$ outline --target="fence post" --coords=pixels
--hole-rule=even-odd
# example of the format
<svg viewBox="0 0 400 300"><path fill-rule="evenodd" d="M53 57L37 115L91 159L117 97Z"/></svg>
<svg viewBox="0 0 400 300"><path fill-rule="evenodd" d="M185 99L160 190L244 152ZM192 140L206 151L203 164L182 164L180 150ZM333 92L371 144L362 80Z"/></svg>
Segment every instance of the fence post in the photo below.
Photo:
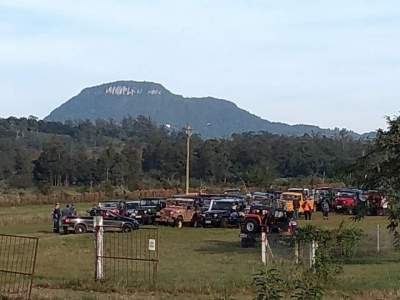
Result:
<svg viewBox="0 0 400 300"><path fill-rule="evenodd" d="M264 230L262 230L261 237L261 250L262 254L261 252L262 262L265 266L266 264L266 234Z"/></svg>
<svg viewBox="0 0 400 300"><path fill-rule="evenodd" d="M299 248L300 246L298 241L296 239L295 244L295 263L298 264L299 264Z"/></svg>
<svg viewBox="0 0 400 300"><path fill-rule="evenodd" d="M95 216L93 222L94 220L95 240L96 252L95 273L96 280L103 280L104 278L103 259L104 251L103 253L104 248L103 241L104 230L103 225L103 217L101 216Z"/></svg>
<svg viewBox="0 0 400 300"><path fill-rule="evenodd" d="M310 244L310 269L314 267L315 263L315 258L316 250L318 246L318 243L313 240Z"/></svg>
<svg viewBox="0 0 400 300"><path fill-rule="evenodd" d="M377 252L379 255L380 251L380 224L377 224Z"/></svg>

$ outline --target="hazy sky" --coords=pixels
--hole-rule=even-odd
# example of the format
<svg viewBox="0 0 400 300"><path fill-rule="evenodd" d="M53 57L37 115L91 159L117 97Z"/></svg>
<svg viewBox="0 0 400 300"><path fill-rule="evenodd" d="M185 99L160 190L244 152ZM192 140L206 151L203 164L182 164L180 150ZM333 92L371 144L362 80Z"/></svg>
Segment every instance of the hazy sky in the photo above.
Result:
<svg viewBox="0 0 400 300"><path fill-rule="evenodd" d="M52 110L76 94L85 87L122 79L154 81L162 84L172 92L186 96L212 96L232 100L239 106L268 120L285 122L314 124L324 127L344 127L362 132L385 126L384 116L400 113L400 0L358 0L265 0L261 1L242 0L179 1L171 0L111 1L0 0L0 117L36 115L43 118Z"/></svg>

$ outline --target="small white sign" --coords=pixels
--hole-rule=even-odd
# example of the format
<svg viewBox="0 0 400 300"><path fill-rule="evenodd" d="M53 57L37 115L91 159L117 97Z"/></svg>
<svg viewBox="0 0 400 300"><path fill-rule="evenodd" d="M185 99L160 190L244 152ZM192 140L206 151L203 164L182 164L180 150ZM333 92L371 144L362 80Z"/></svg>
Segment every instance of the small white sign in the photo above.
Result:
<svg viewBox="0 0 400 300"><path fill-rule="evenodd" d="M149 251L156 251L156 240L154 239L149 239Z"/></svg>

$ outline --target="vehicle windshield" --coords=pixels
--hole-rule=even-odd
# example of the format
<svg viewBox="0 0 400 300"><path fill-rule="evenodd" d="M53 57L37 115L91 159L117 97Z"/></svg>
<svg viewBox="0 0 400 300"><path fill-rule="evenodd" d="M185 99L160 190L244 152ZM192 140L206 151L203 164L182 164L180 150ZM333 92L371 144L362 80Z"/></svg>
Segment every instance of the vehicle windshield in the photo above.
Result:
<svg viewBox="0 0 400 300"><path fill-rule="evenodd" d="M286 194L282 194L281 197L282 200L288 201L299 200L299 201L301 200L301 196L299 195Z"/></svg>
<svg viewBox="0 0 400 300"><path fill-rule="evenodd" d="M204 199L202 205L204 207L209 207L211 203L212 200L210 199Z"/></svg>
<svg viewBox="0 0 400 300"><path fill-rule="evenodd" d="M102 203L101 207L108 208L116 208L118 205L118 203L114 202L105 202L107 203Z"/></svg>
<svg viewBox="0 0 400 300"><path fill-rule="evenodd" d="M234 202L220 201L214 201L212 205L211 210L231 210L235 203Z"/></svg>
<svg viewBox="0 0 400 300"><path fill-rule="evenodd" d="M172 200L167 202L167 207L174 206L186 207L187 206L193 206L194 202L195 201L179 200Z"/></svg>
<svg viewBox="0 0 400 300"><path fill-rule="evenodd" d="M353 198L355 197L355 193L349 192L340 192L336 195L339 197L348 198Z"/></svg>
<svg viewBox="0 0 400 300"><path fill-rule="evenodd" d="M139 203L127 203L127 209L135 209L139 208Z"/></svg>
<svg viewBox="0 0 400 300"><path fill-rule="evenodd" d="M141 200L141 205L144 206L156 206L160 204L160 200L152 199L148 199L144 200Z"/></svg>
<svg viewBox="0 0 400 300"><path fill-rule="evenodd" d="M111 218L112 219L120 217L121 216L110 211L107 211L107 218Z"/></svg>

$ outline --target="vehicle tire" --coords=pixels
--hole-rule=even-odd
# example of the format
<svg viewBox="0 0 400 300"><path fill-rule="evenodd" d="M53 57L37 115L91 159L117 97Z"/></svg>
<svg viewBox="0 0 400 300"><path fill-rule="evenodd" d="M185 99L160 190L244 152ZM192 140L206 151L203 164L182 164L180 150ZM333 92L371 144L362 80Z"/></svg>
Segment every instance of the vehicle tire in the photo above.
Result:
<svg viewBox="0 0 400 300"><path fill-rule="evenodd" d="M242 238L240 242L241 248L252 248L256 247L256 243L255 239L250 237L245 237L247 238Z"/></svg>
<svg viewBox="0 0 400 300"><path fill-rule="evenodd" d="M248 239L246 238L241 238L240 243L241 248L248 248Z"/></svg>
<svg viewBox="0 0 400 300"><path fill-rule="evenodd" d="M178 217L175 221L175 227L178 227L176 228L181 229L183 226L183 219L180 217Z"/></svg>
<svg viewBox="0 0 400 300"><path fill-rule="evenodd" d="M65 235L69 233L68 231L68 227L67 226L63 226L63 234L65 234Z"/></svg>
<svg viewBox="0 0 400 300"><path fill-rule="evenodd" d="M74 230L76 234L80 234L88 232L87 231L87 229L85 225L83 224L78 224L76 225Z"/></svg>
<svg viewBox="0 0 400 300"><path fill-rule="evenodd" d="M244 226L245 232L249 233L253 233L257 232L259 225L256 221L257 220L249 219L251 220L246 220Z"/></svg>
<svg viewBox="0 0 400 300"><path fill-rule="evenodd" d="M130 232L134 230L132 225L128 224L124 224L122 228L122 232L126 233Z"/></svg>
<svg viewBox="0 0 400 300"><path fill-rule="evenodd" d="M220 222L220 228L226 228L227 224L226 219L224 218L222 218Z"/></svg>

